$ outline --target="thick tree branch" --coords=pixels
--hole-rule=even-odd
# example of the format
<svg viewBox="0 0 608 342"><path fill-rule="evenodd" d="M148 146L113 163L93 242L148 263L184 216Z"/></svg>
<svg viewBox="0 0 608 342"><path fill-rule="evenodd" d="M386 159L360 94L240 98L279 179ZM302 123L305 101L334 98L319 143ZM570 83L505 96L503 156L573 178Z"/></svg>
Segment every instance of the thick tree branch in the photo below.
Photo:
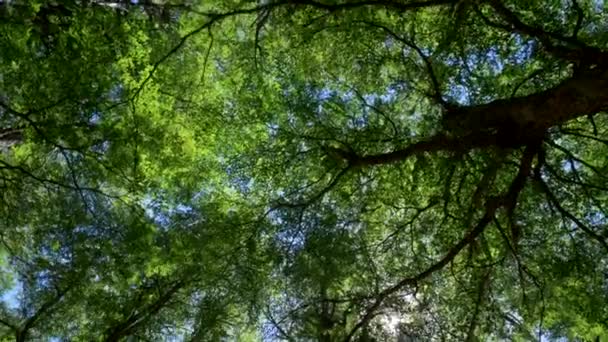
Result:
<svg viewBox="0 0 608 342"><path fill-rule="evenodd" d="M444 117L444 131L432 137L391 152L367 155L359 155L349 151L343 151L342 156L352 166L371 166L399 162L416 155L441 151L463 152L476 148L484 148L491 146L514 148L533 143L543 136L547 129L588 114L594 114L608 107L608 71L594 75L572 76L554 87L541 92L521 97L495 100L487 104L457 107L449 110Z"/></svg>
<svg viewBox="0 0 608 342"><path fill-rule="evenodd" d="M456 258L464 248L475 241L483 232L487 226L494 218L496 212L500 207L513 208L515 207L519 195L523 189L526 181L530 174L534 157L538 151L539 144L527 146L521 159L519 171L511 183L507 192L501 196L489 199L486 205L486 209L484 214L473 228L456 244L450 248L444 257L429 267L424 271L412 277L404 278L396 284L388 288L377 294L373 303L368 307L360 320L352 329L345 339L346 342L351 341L359 329L367 325L375 316L376 312L387 298L396 293L409 286L414 286L434 273L442 269Z"/></svg>
<svg viewBox="0 0 608 342"><path fill-rule="evenodd" d="M525 96L506 99L499 99L486 104L458 107L446 112L444 126L448 129L457 129L473 131L504 128L506 126L512 130L516 128L545 130L579 117L597 113L608 107L608 70L598 70L593 73L571 76L552 88Z"/></svg>
<svg viewBox="0 0 608 342"><path fill-rule="evenodd" d="M352 340L357 331L369 323L383 303L388 297L408 286L414 286L418 283L444 267L454 259L465 247L471 243L483 232L485 228L491 221L498 206L494 203L489 205L483 217L478 222L475 227L466 234L464 238L451 248L444 257L424 271L415 276L403 279L395 285L384 290L377 295L374 301L366 310L364 314L357 324L352 329L345 340L347 342Z"/></svg>
<svg viewBox="0 0 608 342"><path fill-rule="evenodd" d="M579 32L582 27L583 21L585 16L583 11L578 2L578 0L571 0L572 4L572 7L575 11L577 15L577 18L575 26L573 31L572 36L573 39L577 39L578 35Z"/></svg>

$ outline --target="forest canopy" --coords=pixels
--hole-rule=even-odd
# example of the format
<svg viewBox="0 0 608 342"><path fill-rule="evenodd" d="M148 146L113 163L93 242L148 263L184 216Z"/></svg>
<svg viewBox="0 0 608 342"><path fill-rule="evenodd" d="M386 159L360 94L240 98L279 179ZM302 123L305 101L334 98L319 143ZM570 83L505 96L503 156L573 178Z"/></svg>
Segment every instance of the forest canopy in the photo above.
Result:
<svg viewBox="0 0 608 342"><path fill-rule="evenodd" d="M608 3L601 0L113 0L3 0L0 9L0 341L552 341L608 341L608 108Z"/></svg>

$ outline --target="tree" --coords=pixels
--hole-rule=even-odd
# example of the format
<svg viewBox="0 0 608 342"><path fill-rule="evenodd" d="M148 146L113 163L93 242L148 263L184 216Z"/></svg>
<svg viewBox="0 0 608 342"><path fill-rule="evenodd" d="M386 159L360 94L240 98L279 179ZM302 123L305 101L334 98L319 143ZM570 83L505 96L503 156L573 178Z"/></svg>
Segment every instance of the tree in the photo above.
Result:
<svg viewBox="0 0 608 342"><path fill-rule="evenodd" d="M280 0L256 2L229 1L139 2L70 1L6 2L2 13L0 121L2 204L2 277L6 300L0 317L3 333L17 340L58 338L68 340L303 340L340 341L425 340L528 340L566 337L577 341L608 338L606 195L608 76L608 33L605 4L596 1L402 0Z"/></svg>

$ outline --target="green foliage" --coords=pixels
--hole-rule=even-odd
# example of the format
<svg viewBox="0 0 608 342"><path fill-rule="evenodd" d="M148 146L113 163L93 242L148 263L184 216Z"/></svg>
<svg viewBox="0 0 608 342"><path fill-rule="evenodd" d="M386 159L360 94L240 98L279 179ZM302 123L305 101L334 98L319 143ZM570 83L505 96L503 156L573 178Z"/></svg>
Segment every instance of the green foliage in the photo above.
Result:
<svg viewBox="0 0 608 342"><path fill-rule="evenodd" d="M608 339L606 172L608 168L607 98L601 94L608 82L606 9L595 1L512 1L165 1L6 1L0 10L0 288L0 340L139 341L187 340L196 341L387 341L396 339L474 341L556 339L583 340ZM542 111L556 103L568 109L566 118ZM534 125L543 120L540 141ZM575 96L581 86L590 96Z"/></svg>

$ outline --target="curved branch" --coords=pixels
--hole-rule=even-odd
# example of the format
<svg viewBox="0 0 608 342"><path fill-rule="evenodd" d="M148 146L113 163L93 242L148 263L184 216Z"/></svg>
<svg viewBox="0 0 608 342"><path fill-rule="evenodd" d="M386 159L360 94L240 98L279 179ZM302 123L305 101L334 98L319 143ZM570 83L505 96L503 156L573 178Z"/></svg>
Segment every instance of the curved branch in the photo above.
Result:
<svg viewBox="0 0 608 342"><path fill-rule="evenodd" d="M573 9L574 9L577 15L577 20L572 34L572 38L577 39L578 34L582 26L584 18L584 13L578 2L578 0L571 0Z"/></svg>
<svg viewBox="0 0 608 342"><path fill-rule="evenodd" d="M340 3L336 4L320 2L312 0L282 0L284 1L270 2L257 6L249 8L242 8L222 13L206 12L208 13L198 12L197 13L207 17L208 21L195 29L182 36L176 45L172 48L158 60L152 64L152 68L146 77L136 89L130 99L136 98L153 76L162 63L163 63L182 48L188 40L202 31L210 28L216 23L228 18L239 15L268 12L273 9L288 5L302 5L332 12L334 11L352 9L362 7L372 6L383 7L400 11L400 12L453 4L457 0L435 0L403 2L394 1L368 0Z"/></svg>
<svg viewBox="0 0 608 342"><path fill-rule="evenodd" d="M38 310L34 314L28 318L16 329L15 333L17 342L25 341L30 330L37 323L39 319L53 309L73 287L73 284L63 289L59 290L52 298L42 304Z"/></svg>
<svg viewBox="0 0 608 342"><path fill-rule="evenodd" d="M304 201L296 203L292 203L280 202L274 208L299 208L306 207L310 205L321 198L338 184L340 180L351 168L351 166L347 166L340 170L336 175L330 182L329 184L316 194L308 199Z"/></svg>
<svg viewBox="0 0 608 342"><path fill-rule="evenodd" d="M604 179L608 178L603 172L596 167L585 160L578 157L576 155L566 148L550 140L546 140L547 144L555 148L563 153L571 160L573 160L581 164L589 169L595 173L599 177Z"/></svg>
<svg viewBox="0 0 608 342"><path fill-rule="evenodd" d="M563 207L562 206L557 198L550 189L546 182L542 178L540 174L536 174L535 177L536 181L540 186L542 190L545 194L550 204L551 204L559 211L562 216L567 218L574 223L584 232L599 243L602 247L608 251L608 244L605 239L598 234L594 232L591 228L587 226L575 216Z"/></svg>
<svg viewBox="0 0 608 342"><path fill-rule="evenodd" d="M446 253L444 257L424 271L415 276L402 279L401 281L379 293L376 297L375 301L368 307L364 315L352 329L345 340L347 342L352 340L357 331L370 322L374 317L376 312L387 298L395 293L408 286L414 286L418 283L444 267L454 259L465 247L471 243L484 231L486 227L491 221L497 209L497 205L490 205L486 212L474 228L467 233L464 238L455 245Z"/></svg>
<svg viewBox="0 0 608 342"><path fill-rule="evenodd" d="M516 85L513 90L511 94L511 98L515 98L516 95L518 91L523 85L537 76L538 76L545 70L541 68L534 71L531 74L527 76Z"/></svg>
<svg viewBox="0 0 608 342"><path fill-rule="evenodd" d="M383 25L378 24L364 21L362 22L366 25L382 29L384 31L389 35L398 41L415 51L423 61L427 70L427 73L431 81L432 86L434 91L433 97L438 103L445 106L446 102L443 98L440 85L437 78L432 65L431 61L428 56L425 55L421 48L414 43L399 35L390 29Z"/></svg>
<svg viewBox="0 0 608 342"><path fill-rule="evenodd" d="M188 283L184 280L178 280L165 292L159 295L158 298L148 305L142 307L137 310L137 313L130 315L124 320L109 328L106 332L105 342L116 342L129 335L143 323L153 315L157 313L167 306L176 293L182 289Z"/></svg>
<svg viewBox="0 0 608 342"><path fill-rule="evenodd" d="M517 32L525 34L538 39L548 51L561 58L573 61L579 61L583 59L596 62L601 62L602 58L605 54L601 49L588 45L573 37L569 37L553 32L529 25L521 21L517 15L503 4L500 0L492 0L487 2L496 12L500 16L509 24L507 25L491 25L495 27L501 27L511 32ZM572 47L554 44L552 40L555 40Z"/></svg>
<svg viewBox="0 0 608 342"><path fill-rule="evenodd" d="M4 325L14 331L18 330L18 327L14 324L11 323L4 319L1 319L0 317L0 324Z"/></svg>
<svg viewBox="0 0 608 342"><path fill-rule="evenodd" d="M470 231L456 244L450 248L443 258L432 265L422 272L412 277L404 278L396 284L384 290L377 295L375 300L367 309L363 316L348 334L345 340L346 342L351 341L357 331L369 323L375 316L376 312L388 297L409 286L414 286L434 273L442 269L456 258L464 248L474 242L483 232L490 222L494 219L496 211L501 207L505 207L510 210L515 207L519 195L523 189L532 168L532 162L539 148L539 144L527 146L521 159L519 171L511 183L507 192L499 197L491 199L486 204L486 209L484 215Z"/></svg>

